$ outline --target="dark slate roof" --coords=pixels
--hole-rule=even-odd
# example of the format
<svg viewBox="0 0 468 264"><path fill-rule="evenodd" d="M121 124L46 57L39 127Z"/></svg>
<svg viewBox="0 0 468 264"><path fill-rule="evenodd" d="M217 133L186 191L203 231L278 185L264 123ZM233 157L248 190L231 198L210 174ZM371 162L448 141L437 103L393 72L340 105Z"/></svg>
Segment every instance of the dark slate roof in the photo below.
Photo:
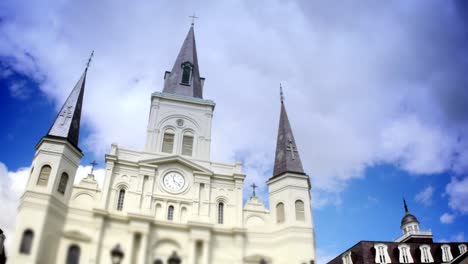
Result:
<svg viewBox="0 0 468 264"><path fill-rule="evenodd" d="M61 138L65 139L69 142L74 146L78 148L81 114L84 93L87 71L87 67L78 81L65 102L57 116L53 124L48 132L47 137Z"/></svg>
<svg viewBox="0 0 468 264"><path fill-rule="evenodd" d="M401 226L406 225L404 224L412 223L414 222L419 223L419 222L415 216L408 212L407 211L401 221Z"/></svg>
<svg viewBox="0 0 468 264"><path fill-rule="evenodd" d="M296 173L305 174L303 168L297 147L290 124L285 107L283 100L281 100L281 109L279 126L277 140L276 152L274 166L273 177L279 176L287 172L291 172Z"/></svg>
<svg viewBox="0 0 468 264"><path fill-rule="evenodd" d="M442 243L434 242L426 242L428 241L417 243L406 242L402 243L383 241L361 241L341 253L333 259L328 262L328 264L343 264L342 255L346 252L351 251L351 256L353 264L375 264L375 259L376 253L374 247L375 244L385 244L388 248L388 253L391 259L390 263L399 263L399 254L398 245L404 244L410 246L410 252L415 264L421 263L421 252L419 248L422 245L429 245L431 254L434 260L433 264L443 263L442 258L442 251L441 246L446 244L450 246L450 250L454 259L454 260L461 255L458 247L461 243L467 245L467 242L446 242Z"/></svg>
<svg viewBox="0 0 468 264"><path fill-rule="evenodd" d="M203 98L202 85L202 79L200 76L198 62L195 39L194 33L194 29L193 25L192 25L184 41L176 60L171 72L167 73L165 77L165 81L163 91L165 93L169 93L200 98ZM192 75L192 79L190 85L181 84L183 70L182 65L187 62L191 63L193 68Z"/></svg>

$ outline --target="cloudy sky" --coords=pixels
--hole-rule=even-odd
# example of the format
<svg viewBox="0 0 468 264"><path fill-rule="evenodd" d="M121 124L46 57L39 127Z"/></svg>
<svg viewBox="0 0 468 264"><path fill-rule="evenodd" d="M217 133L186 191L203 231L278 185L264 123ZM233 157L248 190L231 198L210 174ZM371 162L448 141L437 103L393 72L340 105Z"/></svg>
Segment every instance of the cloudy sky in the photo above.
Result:
<svg viewBox="0 0 468 264"><path fill-rule="evenodd" d="M94 159L103 164L104 155L113 143L139 150L143 147L151 93L162 89L164 71L170 70L190 24L188 16L194 12L201 18L196 21L195 30L201 74L205 77L204 97L217 103L213 122L212 159L218 161L243 161L247 183L255 182L260 185L263 198L267 204L265 181L271 176L279 113L279 82L283 83L287 109L304 166L312 181L313 206L320 263L342 252L360 240L392 240L400 235L399 222L403 214L401 198L406 196L411 211L418 217L424 229L432 229L435 240L467 240L468 204L468 54L466 47L468 36L468 5L461 0L315 1L262 0L256 1L123 1L119 0L85 1L49 0L46 6L40 1L0 1L0 200L0 210L14 215L37 142L47 131L57 111L80 76L92 49L96 52L87 79L80 145L86 154L81 165L86 166ZM9 232L14 222L2 216L0 226ZM86 168L81 167L79 175L86 175Z"/></svg>

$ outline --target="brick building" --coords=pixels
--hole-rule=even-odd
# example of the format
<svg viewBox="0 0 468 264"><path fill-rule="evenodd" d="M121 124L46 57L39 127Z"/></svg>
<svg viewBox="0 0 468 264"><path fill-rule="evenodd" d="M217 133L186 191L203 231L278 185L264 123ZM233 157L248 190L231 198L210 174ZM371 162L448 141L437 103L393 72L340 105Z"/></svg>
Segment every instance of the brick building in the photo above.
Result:
<svg viewBox="0 0 468 264"><path fill-rule="evenodd" d="M392 242L384 241L361 241L356 244L327 263L330 264L372 264L377 263L381 264L388 263L458 263L468 264L468 257L467 242L434 242L431 231L420 230L417 218L409 212L406 202L404 201L405 214L401 222L402 236Z"/></svg>

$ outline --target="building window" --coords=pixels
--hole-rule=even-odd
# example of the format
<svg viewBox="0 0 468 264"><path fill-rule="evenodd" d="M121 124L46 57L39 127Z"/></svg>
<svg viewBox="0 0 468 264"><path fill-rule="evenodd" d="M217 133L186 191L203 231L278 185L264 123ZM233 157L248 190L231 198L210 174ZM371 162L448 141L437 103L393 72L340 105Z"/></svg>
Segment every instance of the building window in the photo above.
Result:
<svg viewBox="0 0 468 264"><path fill-rule="evenodd" d="M278 203L276 206L276 213L277 219L277 223L281 223L285 222L285 213L284 204L282 203Z"/></svg>
<svg viewBox="0 0 468 264"><path fill-rule="evenodd" d="M171 204L168 208L168 212L167 219L171 221L173 220L174 214L174 208Z"/></svg>
<svg viewBox="0 0 468 264"><path fill-rule="evenodd" d="M160 259L156 259L153 264L163 264L163 261Z"/></svg>
<svg viewBox="0 0 468 264"><path fill-rule="evenodd" d="M80 247L76 245L71 245L68 249L67 257L66 262L66 264L79 264L80 256Z"/></svg>
<svg viewBox="0 0 468 264"><path fill-rule="evenodd" d="M194 139L193 136L189 135L185 135L183 136L182 149L182 155L191 156L192 156L193 147L193 143Z"/></svg>
<svg viewBox="0 0 468 264"><path fill-rule="evenodd" d="M31 252L34 235L33 231L29 229L28 229L24 231L23 234L20 245L20 253L23 254L30 254Z"/></svg>
<svg viewBox="0 0 468 264"><path fill-rule="evenodd" d="M50 176L51 172L51 166L47 165L45 165L41 168L39 176L37 183L37 185L43 186L47 186L48 180Z"/></svg>
<svg viewBox="0 0 468 264"><path fill-rule="evenodd" d="M223 204L222 202L218 204L218 224L223 224L224 222L224 202Z"/></svg>
<svg viewBox="0 0 468 264"><path fill-rule="evenodd" d="M450 262L453 258L450 250L450 246L448 245L443 245L441 246L442 252L442 258L443 262Z"/></svg>
<svg viewBox="0 0 468 264"><path fill-rule="evenodd" d="M123 189L122 188L119 192L118 200L117 205L117 209L118 211L122 211L123 209L125 197L125 190Z"/></svg>
<svg viewBox="0 0 468 264"><path fill-rule="evenodd" d="M57 191L62 194L64 194L66 190L67 185L69 177L67 173L62 173L58 187Z"/></svg>
<svg viewBox="0 0 468 264"><path fill-rule="evenodd" d="M410 247L407 245L400 245L398 246L399 252L399 262L402 263L413 263L413 260L410 251Z"/></svg>
<svg viewBox="0 0 468 264"><path fill-rule="evenodd" d="M299 221L304 221L305 219L304 206L304 202L300 200L298 200L295 202L296 220Z"/></svg>
<svg viewBox="0 0 468 264"><path fill-rule="evenodd" d="M467 250L467 246L465 244L461 244L458 246L460 253L460 255L466 252Z"/></svg>
<svg viewBox="0 0 468 264"><path fill-rule="evenodd" d="M182 79L181 83L186 85L190 85L191 76L192 70L192 65L189 63L187 62L183 64L182 67L183 70Z"/></svg>
<svg viewBox="0 0 468 264"><path fill-rule="evenodd" d="M376 251L375 262L378 263L390 263L390 257L388 254L387 249L387 245L381 244L376 244L374 247Z"/></svg>
<svg viewBox="0 0 468 264"><path fill-rule="evenodd" d="M163 141L162 152L167 153L171 153L173 152L174 138L174 134L170 133L165 133L163 137Z"/></svg>
<svg viewBox="0 0 468 264"><path fill-rule="evenodd" d="M420 245L421 257L421 262L424 263L428 263L433 262L433 259L430 251L430 247L427 245L422 245L421 247Z"/></svg>
<svg viewBox="0 0 468 264"><path fill-rule="evenodd" d="M351 256L351 251L348 251L350 252L345 252L347 253L343 254L342 258L343 264L353 264Z"/></svg>

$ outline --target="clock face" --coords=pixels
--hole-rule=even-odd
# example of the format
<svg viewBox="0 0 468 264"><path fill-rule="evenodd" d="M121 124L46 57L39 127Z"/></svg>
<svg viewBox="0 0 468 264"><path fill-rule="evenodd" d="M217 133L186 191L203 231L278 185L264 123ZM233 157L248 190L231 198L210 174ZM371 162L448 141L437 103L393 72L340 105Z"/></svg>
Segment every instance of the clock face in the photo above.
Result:
<svg viewBox="0 0 468 264"><path fill-rule="evenodd" d="M170 191L177 192L182 190L185 184L185 179L180 173L174 172L169 172L171 173L167 173L163 178L163 181L164 187Z"/></svg>

